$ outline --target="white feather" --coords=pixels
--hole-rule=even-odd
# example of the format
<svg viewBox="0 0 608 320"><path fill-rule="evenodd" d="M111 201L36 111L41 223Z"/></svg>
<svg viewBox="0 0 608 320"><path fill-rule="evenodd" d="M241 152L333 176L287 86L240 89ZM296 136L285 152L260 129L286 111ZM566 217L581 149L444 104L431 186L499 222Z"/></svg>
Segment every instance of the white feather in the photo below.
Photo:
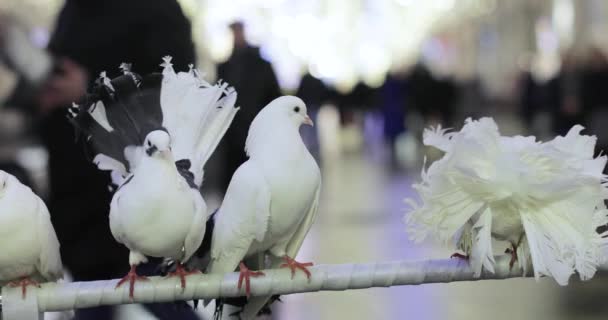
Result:
<svg viewBox="0 0 608 320"><path fill-rule="evenodd" d="M176 160L190 159L195 177L195 181L199 186L202 181L204 165L217 146L232 121L238 109L233 107L236 101L236 91L226 89L227 85L201 86L196 72L185 72L175 73L169 61L165 60L161 93L161 106L163 114L163 125L171 135L172 143L172 152ZM221 98L225 92L229 93L226 97Z"/></svg>
<svg viewBox="0 0 608 320"><path fill-rule="evenodd" d="M91 106L89 110L90 115L91 115L96 122L106 130L113 133L114 129L110 124L107 118L106 109L105 111L105 106L101 100Z"/></svg>

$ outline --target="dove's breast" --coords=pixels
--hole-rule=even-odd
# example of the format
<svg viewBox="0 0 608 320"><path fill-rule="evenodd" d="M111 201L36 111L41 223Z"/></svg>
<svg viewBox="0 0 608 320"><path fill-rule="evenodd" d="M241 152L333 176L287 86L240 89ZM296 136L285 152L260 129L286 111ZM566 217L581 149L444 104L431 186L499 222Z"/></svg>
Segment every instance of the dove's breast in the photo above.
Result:
<svg viewBox="0 0 608 320"><path fill-rule="evenodd" d="M186 185L174 184L162 179L154 179L147 175L139 180L133 179L121 192L117 201L117 207L118 213L112 216L119 219L125 242L127 246L148 256L180 258L185 239L190 229L195 212L195 204L190 191Z"/></svg>
<svg viewBox="0 0 608 320"><path fill-rule="evenodd" d="M520 240L520 236L523 234L524 230L519 212L512 209L501 208L501 209L494 208L493 212L492 227L492 234L496 239L517 244Z"/></svg>
<svg viewBox="0 0 608 320"><path fill-rule="evenodd" d="M41 247L38 237L39 232L37 223L38 219L37 202L27 197L21 197L15 198L8 195L0 201L0 239L4 239L0 243L0 280L11 280L22 276L26 276L31 274L35 271L35 267L39 260Z"/></svg>
<svg viewBox="0 0 608 320"><path fill-rule="evenodd" d="M272 197L271 202L271 215L269 221L269 228L266 238L273 242L277 239L284 239L288 241L306 216L315 199L316 192L320 182L320 174L318 166L312 157L308 153L308 156L292 162L287 170L275 171L271 172L267 177L271 190Z"/></svg>

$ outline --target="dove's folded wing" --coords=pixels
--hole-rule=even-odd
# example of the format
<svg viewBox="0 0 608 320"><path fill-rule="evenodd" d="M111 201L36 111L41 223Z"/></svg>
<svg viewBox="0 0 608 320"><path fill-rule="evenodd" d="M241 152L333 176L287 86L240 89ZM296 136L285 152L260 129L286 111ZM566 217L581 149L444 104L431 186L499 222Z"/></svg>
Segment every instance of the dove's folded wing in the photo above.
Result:
<svg viewBox="0 0 608 320"><path fill-rule="evenodd" d="M109 219L110 230L115 240L120 243L125 244L123 238L124 230L123 232L122 226L120 222L119 210L118 209L117 204L119 200L121 192L120 188L115 194L112 199L110 206L110 210Z"/></svg>
<svg viewBox="0 0 608 320"><path fill-rule="evenodd" d="M229 186L224 200L218 213L212 241L211 256L212 260L209 269L209 273L219 273L232 272L245 257L254 241L262 241L266 234L270 212L271 195L270 190L264 177L253 161L249 160L236 171Z"/></svg>
<svg viewBox="0 0 608 320"><path fill-rule="evenodd" d="M318 210L321 187L321 182L319 178L319 184L317 187L314 198L307 214L293 236L287 247L286 254L290 257L295 259L299 250L300 249L307 234L316 218ZM261 296L259 297L252 297L244 307L241 316L242 319L253 319L264 306L271 297L272 296ZM283 261L283 260L274 258L272 261L271 269L278 268Z"/></svg>
<svg viewBox="0 0 608 320"><path fill-rule="evenodd" d="M206 225L208 217L207 211L207 207L203 199L200 195L199 191L194 189L190 189L193 198L195 203L195 211L192 223L189 231L186 237L184 245L184 256L183 261L187 261L194 254L201 244L205 235L206 229Z"/></svg>
<svg viewBox="0 0 608 320"><path fill-rule="evenodd" d="M41 248L39 264L37 266L39 272L45 279L53 281L62 278L63 274L63 269L59 251L60 245L50 219L50 215L46 206L42 200L36 196L38 204L38 222L37 229Z"/></svg>
<svg viewBox="0 0 608 320"><path fill-rule="evenodd" d="M321 182L319 176L319 183L315 192L314 198L307 214L298 228L288 245L286 252L289 257L295 258L307 234L315 220L317 215L320 195L321 187Z"/></svg>

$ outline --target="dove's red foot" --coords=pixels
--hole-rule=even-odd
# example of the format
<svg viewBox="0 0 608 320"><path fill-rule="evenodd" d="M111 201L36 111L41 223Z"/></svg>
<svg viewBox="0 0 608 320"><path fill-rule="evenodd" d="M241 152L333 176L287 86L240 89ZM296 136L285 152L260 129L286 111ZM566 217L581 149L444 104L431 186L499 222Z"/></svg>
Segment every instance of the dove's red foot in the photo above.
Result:
<svg viewBox="0 0 608 320"><path fill-rule="evenodd" d="M469 256L468 255L464 255L460 253L455 253L451 255L450 258L458 258L464 260L469 260Z"/></svg>
<svg viewBox="0 0 608 320"><path fill-rule="evenodd" d="M504 253L511 254L511 259L509 263L509 270L511 270L518 259L517 251L517 247L516 245L512 245L512 248L507 248Z"/></svg>
<svg viewBox="0 0 608 320"><path fill-rule="evenodd" d="M39 283L27 277L23 277L18 280L12 281L8 283L9 286L13 288L21 286L22 290L22 298L25 299L26 295L27 287L28 285L32 285L37 287L39 288L40 287Z"/></svg>
<svg viewBox="0 0 608 320"><path fill-rule="evenodd" d="M196 274L201 274L202 272L198 270L189 271L185 269L181 263L178 263L175 271L173 272L168 273L167 277L172 277L176 276L180 277L181 286L183 290L185 289L186 285L186 276Z"/></svg>
<svg viewBox="0 0 608 320"><path fill-rule="evenodd" d="M309 267L313 266L313 262L302 263L298 262L291 258L287 256L284 256L285 263L280 265L281 268L289 267L291 271L291 276L292 280L295 275L296 270L299 269L303 271L306 275L309 280L310 280L311 274L307 267Z"/></svg>
<svg viewBox="0 0 608 320"><path fill-rule="evenodd" d="M239 291L242 287L243 280L245 280L245 290L247 298L251 297L250 296L250 278L253 277L258 277L266 275L263 272L259 271L252 271L247 268L243 262L241 262L239 266L240 270L240 272L238 284Z"/></svg>
<svg viewBox="0 0 608 320"><path fill-rule="evenodd" d="M144 276L141 276L137 275L136 270L136 266L132 265L130 270L126 276L124 277L117 283L116 288L120 287L123 284L128 281L129 281L129 298L133 300L134 294L134 285L137 280L144 281L148 280L148 278Z"/></svg>

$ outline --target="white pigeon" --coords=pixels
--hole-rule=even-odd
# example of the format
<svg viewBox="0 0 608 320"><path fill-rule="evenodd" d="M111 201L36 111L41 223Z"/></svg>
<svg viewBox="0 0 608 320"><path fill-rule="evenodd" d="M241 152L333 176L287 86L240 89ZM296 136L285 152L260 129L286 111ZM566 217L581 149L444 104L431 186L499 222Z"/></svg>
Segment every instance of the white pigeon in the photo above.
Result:
<svg viewBox="0 0 608 320"><path fill-rule="evenodd" d="M299 129L302 124L313 125L303 100L292 96L284 96L276 99L260 111L253 121L249 130L245 148L249 159L237 169L233 176L215 220L215 227L212 238L211 261L207 271L211 273L223 273L232 272L240 266L239 290L245 280L245 292L248 297L250 276L262 276L263 273L250 271L242 261L248 259L249 267L260 268L268 267L277 268L284 261L283 267L289 267L294 275L296 269L302 270L310 277L307 267L313 263L299 263L294 260L317 214L321 182L320 168L305 146L299 134ZM241 316L245 319L255 315L266 302L269 297L258 297L249 300ZM272 262L267 267L263 264L267 254Z"/></svg>
<svg viewBox="0 0 608 320"><path fill-rule="evenodd" d="M85 133L95 152L94 162L103 170L112 170L112 176L119 186L112 199L110 210L110 228L115 239L129 248L130 272L118 283L117 287L128 281L130 285L130 297L133 297L135 280L146 278L137 275L135 266L147 261L147 256L169 258L178 262L176 271L170 274L180 277L182 288L185 288L185 277L193 272L186 271L182 266L200 246L204 236L209 213L200 191L203 178L203 167L225 133L238 109L234 107L237 93L225 84L211 85L199 79L197 71L175 73L170 62L166 56L162 75L152 75L142 78L129 70L129 65L120 66L124 72L123 76L110 80L103 73L97 84L96 90L84 107L72 111L73 123Z"/></svg>
<svg viewBox="0 0 608 320"><path fill-rule="evenodd" d="M63 270L59 249L60 245L50 220L49 212L43 201L28 187L20 183L17 178L5 172L0 170L0 235L5 241L0 242L0 280L3 284L8 282L9 286L16 287L21 286L24 299L26 295L26 286L31 285L38 286L38 282L47 281L55 281L63 277Z"/></svg>
<svg viewBox="0 0 608 320"><path fill-rule="evenodd" d="M409 200L414 210L405 218L412 236L416 241L432 235L444 241L455 239L459 248L464 250L476 276L480 276L483 269L494 273L493 239L509 242L511 256L510 267L518 260L526 273L527 260L531 259L536 277L551 276L561 285L567 284L570 276L576 271L584 281L591 278L604 258L601 251L608 245L608 233L600 234L596 230L608 222L607 211L604 202L608 197L604 172L607 156L594 157L595 137L579 135L583 127L576 125L566 135L547 142L537 142L535 137L502 137L495 122L490 117L477 120L468 119L460 132L448 132L440 128L424 131L424 144L436 147L446 154L422 173L422 183L414 185L422 201L422 206Z"/></svg>

